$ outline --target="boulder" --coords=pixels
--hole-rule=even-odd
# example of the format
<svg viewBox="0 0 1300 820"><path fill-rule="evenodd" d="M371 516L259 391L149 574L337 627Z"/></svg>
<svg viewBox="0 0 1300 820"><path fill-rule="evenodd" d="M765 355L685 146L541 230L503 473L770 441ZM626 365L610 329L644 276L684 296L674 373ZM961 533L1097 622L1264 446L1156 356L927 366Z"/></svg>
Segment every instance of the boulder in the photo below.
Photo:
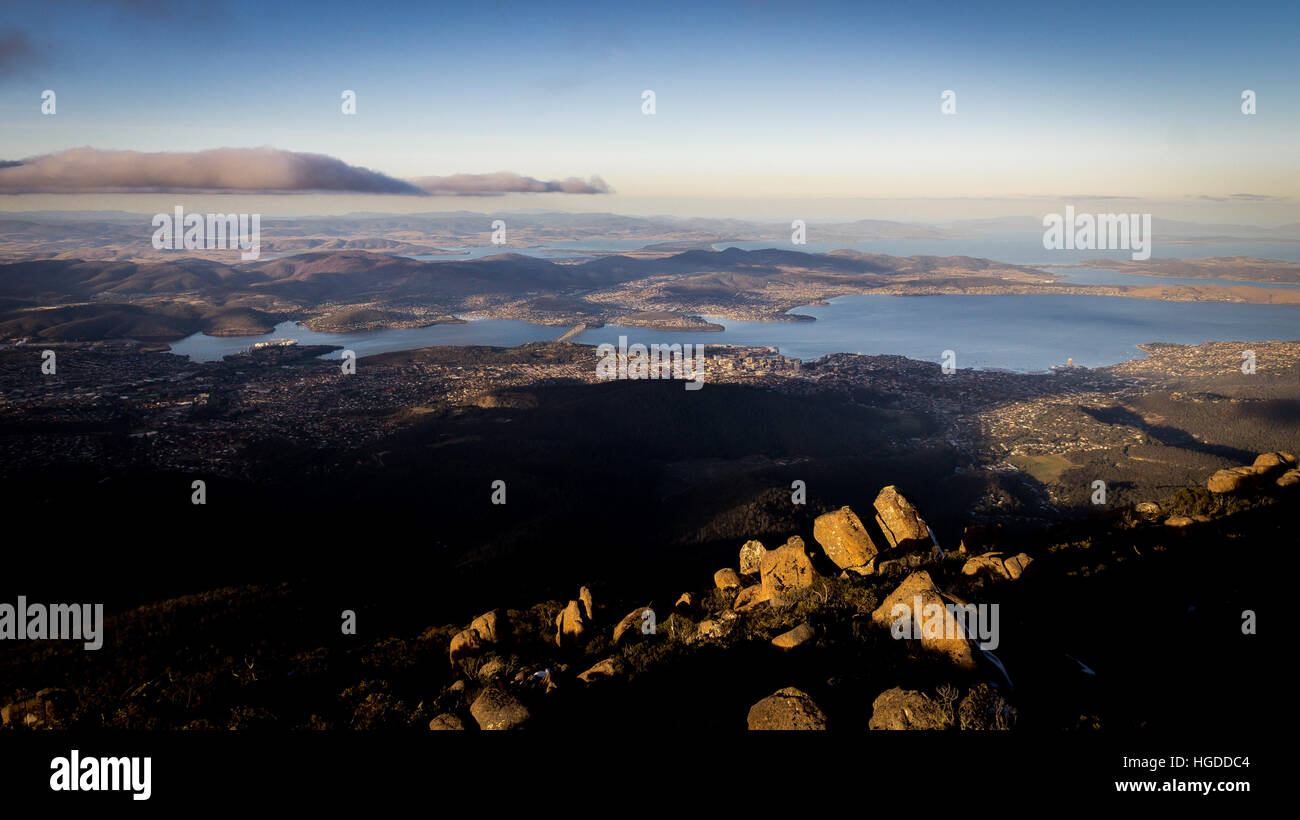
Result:
<svg viewBox="0 0 1300 820"><path fill-rule="evenodd" d="M594 620L595 614L595 609L594 600L591 592L587 586L581 586L579 593L579 601L581 602L585 618L589 621Z"/></svg>
<svg viewBox="0 0 1300 820"><path fill-rule="evenodd" d="M1020 578L1029 567L1033 560L1028 554L1023 552L1004 560L1004 564L1009 580L1016 580Z"/></svg>
<svg viewBox="0 0 1300 820"><path fill-rule="evenodd" d="M911 636L920 631L920 645L923 650L941 655L960 668L970 670L976 667L972 646L959 621L948 608L928 572L922 570L909 575L881 604L872 614L872 623L889 630L895 623L894 606L906 607L906 611L899 614L899 620L906 619L911 629L904 634ZM941 619L931 624L925 617L925 612L932 604L941 607ZM922 612L914 612L918 597ZM938 634L927 634L926 626L934 629Z"/></svg>
<svg viewBox="0 0 1300 820"><path fill-rule="evenodd" d="M716 619L707 619L699 623L697 634L699 638L722 638L727 636L735 627L738 621L738 616L733 612L724 612Z"/></svg>
<svg viewBox="0 0 1300 820"><path fill-rule="evenodd" d="M1258 455L1253 464L1254 470L1263 475L1281 473L1288 469L1297 467L1296 456L1288 452L1275 451Z"/></svg>
<svg viewBox="0 0 1300 820"><path fill-rule="evenodd" d="M453 667L460 660L475 654L483 647L483 643L478 633L471 629L466 629L453 636L450 646L450 660Z"/></svg>
<svg viewBox="0 0 1300 820"><path fill-rule="evenodd" d="M477 672L477 677L483 680L490 680L503 675L507 670L506 663L500 658L494 657L484 662Z"/></svg>
<svg viewBox="0 0 1300 820"><path fill-rule="evenodd" d="M1032 561L1032 558L1023 552L1014 556L1008 556L1000 552L990 552L972 558L966 561L962 568L962 574L967 575L987 574L998 580L1012 581L1019 578Z"/></svg>
<svg viewBox="0 0 1300 820"><path fill-rule="evenodd" d="M493 610L475 617L469 627L452 637L450 649L450 659L453 666L461 659L475 654L488 645L498 643L503 637L505 630L505 623L498 610Z"/></svg>
<svg viewBox="0 0 1300 820"><path fill-rule="evenodd" d="M470 625L470 629L475 632L483 643L493 644L500 642L503 636L504 628L504 619L500 617L499 610L492 610L475 618Z"/></svg>
<svg viewBox="0 0 1300 820"><path fill-rule="evenodd" d="M815 630L806 622L772 639L772 645L784 650L792 649L809 641L815 637Z"/></svg>
<svg viewBox="0 0 1300 820"><path fill-rule="evenodd" d="M641 629L644 618L644 613L649 612L653 614L653 610L648 607L640 607L627 614L615 627L613 633L613 642L616 646L626 633L631 632L639 634Z"/></svg>
<svg viewBox="0 0 1300 820"><path fill-rule="evenodd" d="M1193 518L1183 515L1174 515L1169 517L1163 522L1167 526L1178 528L1187 527L1195 523Z"/></svg>
<svg viewBox="0 0 1300 820"><path fill-rule="evenodd" d="M428 728L431 730L465 730L465 726L461 718L453 714L448 713L435 716L430 722Z"/></svg>
<svg viewBox="0 0 1300 820"><path fill-rule="evenodd" d="M873 574L885 577L902 576L925 566L939 563L943 558L943 552L937 547L932 546L928 551L909 552L895 557L885 558L878 556L865 568L855 568L849 571L856 571L860 574Z"/></svg>
<svg viewBox="0 0 1300 820"><path fill-rule="evenodd" d="M876 521L889 544L890 548L910 549L919 544L930 545L932 541L930 531L913 503L903 495L897 486L889 485L882 489L875 500Z"/></svg>
<svg viewBox="0 0 1300 820"><path fill-rule="evenodd" d="M805 548L803 540L798 536L793 536L781 547L767 552L762 558L760 572L763 599L772 600L795 590L808 587L817 579L821 577L814 568Z"/></svg>
<svg viewBox="0 0 1300 820"><path fill-rule="evenodd" d="M621 659L617 657L611 657L601 661L577 676L585 684L590 684L597 680L617 678L622 672L624 667Z"/></svg>
<svg viewBox="0 0 1300 820"><path fill-rule="evenodd" d="M570 600L566 608L557 615L555 622L557 632L556 639L557 646L574 645L579 645L586 628L586 621L579 600Z"/></svg>
<svg viewBox="0 0 1300 820"><path fill-rule="evenodd" d="M740 612L747 612L756 608L769 600L765 593L764 588L760 585L753 585L742 590L737 596L733 604L733 610Z"/></svg>
<svg viewBox="0 0 1300 820"><path fill-rule="evenodd" d="M684 592L677 600L674 605L675 611L682 612L686 612L693 609L695 605L695 600L694 595L690 592Z"/></svg>
<svg viewBox="0 0 1300 820"><path fill-rule="evenodd" d="M1288 470L1277 479L1276 484L1279 487L1285 487L1300 484L1300 469L1293 468Z"/></svg>
<svg viewBox="0 0 1300 820"><path fill-rule="evenodd" d="M1207 480L1207 488L1213 493L1228 493L1246 489L1257 481L1259 475L1254 467L1237 467L1217 471Z"/></svg>
<svg viewBox="0 0 1300 820"><path fill-rule="evenodd" d="M824 514L815 519L813 536L830 560L842 569L865 566L878 554L879 549L857 515L846 505L839 510Z"/></svg>
<svg viewBox="0 0 1300 820"><path fill-rule="evenodd" d="M762 558L766 551L762 543L756 540L749 540L742 546L739 556L739 571L741 575L751 575L758 574L761 570L761 564Z"/></svg>
<svg viewBox="0 0 1300 820"><path fill-rule="evenodd" d="M896 687L881 693L873 702L872 713L868 726L872 730L941 730L951 728L954 721L943 704L921 692Z"/></svg>
<svg viewBox="0 0 1300 820"><path fill-rule="evenodd" d="M529 710L517 699L504 690L494 686L483 691L470 707L471 714L482 730L509 730L521 727L530 717Z"/></svg>
<svg viewBox="0 0 1300 820"><path fill-rule="evenodd" d="M1143 502L1135 505L1135 512L1142 515L1151 516L1159 515L1162 510L1158 503L1151 502Z"/></svg>
<svg viewBox="0 0 1300 820"><path fill-rule="evenodd" d="M739 575L736 571L730 568L723 568L714 573L714 583L717 588L723 590L740 589L742 585Z"/></svg>
<svg viewBox="0 0 1300 820"><path fill-rule="evenodd" d="M780 690L754 704L749 711L747 721L749 730L824 730L826 726L826 716L807 694L797 688L789 687Z"/></svg>

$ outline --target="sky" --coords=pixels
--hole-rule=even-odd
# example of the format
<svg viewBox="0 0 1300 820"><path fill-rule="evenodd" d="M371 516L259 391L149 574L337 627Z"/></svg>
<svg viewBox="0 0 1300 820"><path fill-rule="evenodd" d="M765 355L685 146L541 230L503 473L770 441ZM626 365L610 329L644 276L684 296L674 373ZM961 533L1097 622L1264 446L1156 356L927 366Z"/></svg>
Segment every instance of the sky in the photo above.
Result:
<svg viewBox="0 0 1300 820"><path fill-rule="evenodd" d="M102 151L181 152L260 147L323 155L400 180L507 172L543 182L598 178L610 193L514 193L499 197L363 195L352 191L252 197L255 205L286 212L474 210L521 208L777 218L799 209L810 218L934 218L1036 213L1048 203L1116 196L1175 218L1280 223L1300 220L1300 3L799 3L314 3L48 0L0 8L0 160L17 161L87 146ZM113 208L145 210L175 194L0 193L0 210ZM356 115L340 112L342 91L356 92ZM45 89L58 95L55 115L40 112ZM941 93L955 91L956 114L941 113ZM1256 114L1243 115L1241 93L1255 91ZM655 114L642 113L644 90L655 91Z"/></svg>

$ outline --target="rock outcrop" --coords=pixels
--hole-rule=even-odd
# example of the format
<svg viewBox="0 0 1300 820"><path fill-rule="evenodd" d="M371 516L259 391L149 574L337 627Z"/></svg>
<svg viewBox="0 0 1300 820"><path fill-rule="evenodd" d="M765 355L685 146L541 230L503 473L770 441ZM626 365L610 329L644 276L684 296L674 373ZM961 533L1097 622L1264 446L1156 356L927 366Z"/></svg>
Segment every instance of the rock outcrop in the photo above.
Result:
<svg viewBox="0 0 1300 820"><path fill-rule="evenodd" d="M1289 452L1278 451L1259 454L1252 465L1223 469L1214 473L1207 481L1207 488L1213 493L1229 493L1242 491L1266 483L1275 478L1285 476L1288 471L1293 471L1297 465L1296 456ZM1278 484L1283 484L1279 479Z"/></svg>

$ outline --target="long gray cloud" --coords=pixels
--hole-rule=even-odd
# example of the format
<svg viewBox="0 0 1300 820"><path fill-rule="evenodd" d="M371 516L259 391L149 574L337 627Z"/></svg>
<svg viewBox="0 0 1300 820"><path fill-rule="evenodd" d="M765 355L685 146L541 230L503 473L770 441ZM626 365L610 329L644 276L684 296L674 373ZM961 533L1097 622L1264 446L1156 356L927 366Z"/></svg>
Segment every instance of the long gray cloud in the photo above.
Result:
<svg viewBox="0 0 1300 820"><path fill-rule="evenodd" d="M16 161L0 161L0 193L151 193L196 192L263 193L318 191L426 196L431 195L494 195L514 192L607 193L609 188L597 176L586 182L576 178L546 182L512 173L470 174L402 180L369 169L350 165L330 156L265 148L223 148L191 153L116 151L85 147Z"/></svg>
<svg viewBox="0 0 1300 820"><path fill-rule="evenodd" d="M600 194L610 193L610 187L598 176L585 181L576 177L559 180L544 181L508 172L498 172L486 174L460 174L440 177L436 176L415 178L409 181L433 195L500 195L508 193L545 193Z"/></svg>
<svg viewBox="0 0 1300 820"><path fill-rule="evenodd" d="M21 160L21 164L0 168L0 191L11 193L34 192L131 192L154 193L206 191L226 192L333 191L421 195L425 192L408 183L368 169L351 166L327 155L300 153L268 148L224 148L190 153L118 151L102 150L86 147Z"/></svg>

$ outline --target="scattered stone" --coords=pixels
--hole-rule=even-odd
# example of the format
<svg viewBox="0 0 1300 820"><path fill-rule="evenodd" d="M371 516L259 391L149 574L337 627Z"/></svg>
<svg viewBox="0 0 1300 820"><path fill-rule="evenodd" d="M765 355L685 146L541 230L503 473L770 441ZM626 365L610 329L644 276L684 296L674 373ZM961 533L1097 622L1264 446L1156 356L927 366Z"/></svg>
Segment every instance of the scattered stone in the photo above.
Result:
<svg viewBox="0 0 1300 820"><path fill-rule="evenodd" d="M739 558L739 571L741 575L751 575L758 574L761 570L761 562L766 550L761 542L756 540L749 540L741 547Z"/></svg>
<svg viewBox="0 0 1300 820"><path fill-rule="evenodd" d="M920 642L922 649L942 655L962 669L974 669L976 665L970 642L960 623L946 606L940 593L927 571L920 570L907 577L881 604L872 614L872 622L888 630L893 626L895 618L893 612L895 605L907 607L908 613L899 617L920 619L920 624L913 623L911 632L922 631ZM942 636L928 636L919 626L928 625L924 619L924 612L932 605L936 605L942 609ZM917 613L912 610L918 597L923 611Z"/></svg>
<svg viewBox="0 0 1300 820"><path fill-rule="evenodd" d="M428 728L431 730L465 730L465 726L461 718L453 714L448 713L435 716L430 722Z"/></svg>
<svg viewBox="0 0 1300 820"><path fill-rule="evenodd" d="M64 723L74 710L77 699L76 695L68 690L57 688L47 688L36 692L34 696L25 700L13 702L0 709L0 726L33 729L58 729L64 727Z"/></svg>
<svg viewBox="0 0 1300 820"><path fill-rule="evenodd" d="M1151 516L1159 515L1162 511L1158 503L1151 502L1143 502L1135 505L1135 511L1139 514Z"/></svg>
<svg viewBox="0 0 1300 820"><path fill-rule="evenodd" d="M714 573L714 582L716 587L721 590L740 589L742 585L739 575L736 571L730 568L724 568Z"/></svg>
<svg viewBox="0 0 1300 820"><path fill-rule="evenodd" d="M1281 487L1292 486L1300 483L1300 469L1292 468L1283 473L1276 481L1276 486Z"/></svg>
<svg viewBox="0 0 1300 820"><path fill-rule="evenodd" d="M688 611L694 608L695 604L695 600L693 594L689 592L684 592L677 600L674 606L675 611Z"/></svg>
<svg viewBox="0 0 1300 820"><path fill-rule="evenodd" d="M868 726L872 730L940 730L952 728L953 720L944 706L924 693L895 687L880 694L873 702L872 713Z"/></svg>
<svg viewBox="0 0 1300 820"><path fill-rule="evenodd" d="M792 649L807 642L815 637L815 630L806 622L772 639L772 644L777 647L786 650Z"/></svg>
<svg viewBox="0 0 1300 820"><path fill-rule="evenodd" d="M579 600L571 600L566 607L556 617L555 623L557 632L556 639L557 646L574 645L579 645L586 628L586 623Z"/></svg>
<svg viewBox="0 0 1300 820"><path fill-rule="evenodd" d="M789 687L780 690L754 704L749 711L747 721L749 730L824 730L826 726L826 716L807 694L797 688Z"/></svg>
<svg viewBox="0 0 1300 820"><path fill-rule="evenodd" d="M891 548L909 549L919 544L932 544L930 531L913 503L903 495L897 486L889 485L881 490L874 502L876 513L876 521L888 542Z"/></svg>
<svg viewBox="0 0 1300 820"><path fill-rule="evenodd" d="M483 691L470 707L471 714L482 730L509 730L521 727L530 717L530 712L521 702L505 691L496 687L491 687Z"/></svg>
<svg viewBox="0 0 1300 820"><path fill-rule="evenodd" d="M823 549L827 557L841 569L866 566L880 551L859 519L849 506L845 506L839 510L821 515L814 522L814 538Z"/></svg>
<svg viewBox="0 0 1300 820"><path fill-rule="evenodd" d="M587 586L581 586L579 593L579 601L581 602L585 616L588 621L594 621L595 617L595 609L594 600L591 592Z"/></svg>
<svg viewBox="0 0 1300 820"><path fill-rule="evenodd" d="M814 568L805 548L803 540L798 536L793 536L782 547L769 551L763 556L760 570L763 599L776 599L794 590L808 587L817 579L821 577Z"/></svg>
<svg viewBox="0 0 1300 820"><path fill-rule="evenodd" d="M1181 528L1189 526L1195 523L1193 518L1183 515L1175 515L1167 518L1163 523L1167 526Z"/></svg>

